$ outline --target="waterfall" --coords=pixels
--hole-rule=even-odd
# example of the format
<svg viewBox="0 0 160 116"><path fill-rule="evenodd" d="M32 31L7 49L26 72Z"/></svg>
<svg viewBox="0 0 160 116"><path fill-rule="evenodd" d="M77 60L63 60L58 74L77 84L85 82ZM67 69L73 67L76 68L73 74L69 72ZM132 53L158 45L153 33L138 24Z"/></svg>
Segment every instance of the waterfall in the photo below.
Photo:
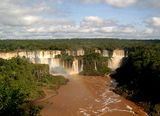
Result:
<svg viewBox="0 0 160 116"><path fill-rule="evenodd" d="M95 60L95 69L97 72L97 64Z"/></svg>
<svg viewBox="0 0 160 116"><path fill-rule="evenodd" d="M78 73L83 71L83 60L81 59L77 59L75 56L73 62L71 62L63 61L57 58L54 57L57 55L61 55L61 51L59 50L52 50L48 51L42 50L40 51L25 51L15 52L1 53L0 51L0 58L6 59L10 59L14 57L24 57L28 59L29 59L30 62L38 64L48 64L49 66L50 72L55 73L64 73L68 72L72 74L78 74ZM121 64L122 59L127 56L126 52L123 50L115 50L114 49L113 54L109 55L110 51L106 50L102 50L104 51L101 53L103 56L104 57L111 57L108 61L108 67L112 69L113 70L117 69ZM79 56L83 56L85 53L83 49L78 49L80 50L74 51L66 50L66 53L70 54L68 55ZM97 65L95 61L95 70L97 70ZM99 52L100 54L100 51L96 51L94 52Z"/></svg>
<svg viewBox="0 0 160 116"><path fill-rule="evenodd" d="M67 72L63 69L65 68L61 66L61 61L59 60L61 59L51 58L51 62L49 64L51 74L66 74Z"/></svg>
<svg viewBox="0 0 160 116"><path fill-rule="evenodd" d="M72 65L72 69L71 73L74 74L78 74L79 72L78 60L76 59L75 58Z"/></svg>
<svg viewBox="0 0 160 116"><path fill-rule="evenodd" d="M83 70L83 60L80 60L80 61L79 65L80 63L80 67L79 70L80 68L79 72L82 72Z"/></svg>
<svg viewBox="0 0 160 116"><path fill-rule="evenodd" d="M108 67L112 69L113 70L118 69L116 68L120 67L122 60L125 56L125 51L123 50L114 50L113 53L112 57L110 57L112 58L108 60Z"/></svg>

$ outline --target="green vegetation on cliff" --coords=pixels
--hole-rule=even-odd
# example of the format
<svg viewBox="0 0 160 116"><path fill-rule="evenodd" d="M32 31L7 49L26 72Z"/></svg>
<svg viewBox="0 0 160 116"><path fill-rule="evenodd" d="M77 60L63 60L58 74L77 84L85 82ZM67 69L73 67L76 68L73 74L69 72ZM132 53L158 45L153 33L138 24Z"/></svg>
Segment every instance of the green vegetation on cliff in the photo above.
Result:
<svg viewBox="0 0 160 116"><path fill-rule="evenodd" d="M35 116L39 113L40 109L40 107L31 105L31 106L27 107L22 106L29 102L31 104L31 101L28 100L30 99L34 99L36 98L44 95L43 91L41 89L42 86L52 87L56 89L57 88L61 85L66 83L67 81L64 77L60 76L53 76L49 74L49 69L47 65L35 64L29 63L26 59L14 58L10 60L6 60L0 59L0 115L5 116Z"/></svg>
<svg viewBox="0 0 160 116"><path fill-rule="evenodd" d="M59 58L63 61L68 62L73 62L74 58L74 56L66 54L67 53L64 53L60 55L55 56L57 57L55 58Z"/></svg>
<svg viewBox="0 0 160 116"><path fill-rule="evenodd" d="M143 48L139 49L135 49L129 52L128 58L126 58L123 62L122 66L118 69L117 68L116 73L111 75L119 83L117 88L114 91L124 96L129 99L134 101L144 107L147 112L152 116L159 116L160 114L160 96L159 92L160 88L160 49L156 49L152 48L148 49L149 48Z"/></svg>
<svg viewBox="0 0 160 116"><path fill-rule="evenodd" d="M95 75L104 76L106 74L110 73L111 71L107 66L108 62L108 58L102 56L101 54L97 53L89 53L91 54L84 55L83 59L84 65L83 72L81 72L81 74L86 75L97 76Z"/></svg>

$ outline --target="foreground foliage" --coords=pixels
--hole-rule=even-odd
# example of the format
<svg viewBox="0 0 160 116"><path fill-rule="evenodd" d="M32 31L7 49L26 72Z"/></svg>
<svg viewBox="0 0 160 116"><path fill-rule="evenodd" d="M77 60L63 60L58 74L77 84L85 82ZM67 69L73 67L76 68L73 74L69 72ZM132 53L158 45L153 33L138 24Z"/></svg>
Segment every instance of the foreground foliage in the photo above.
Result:
<svg viewBox="0 0 160 116"><path fill-rule="evenodd" d="M47 65L33 64L28 62L27 59L14 58L10 60L6 60L0 59L0 115L5 116L35 116L39 114L41 107L32 105L31 101L29 101L29 99L33 99L44 95L43 91L41 89L42 86L47 86L57 88L62 84L65 84L67 80L63 77L59 76L55 77L49 74L49 69Z"/></svg>
<svg viewBox="0 0 160 116"><path fill-rule="evenodd" d="M119 69L116 70L116 73L111 75L112 77L116 79L119 84L115 91L116 92L134 101L145 108L146 111L149 112L150 115L155 116L159 116L160 114L160 96L159 92L160 88L160 50L151 48L150 49L144 48L140 48L142 49L135 49L131 51L130 52L128 58L125 59L122 65Z"/></svg>

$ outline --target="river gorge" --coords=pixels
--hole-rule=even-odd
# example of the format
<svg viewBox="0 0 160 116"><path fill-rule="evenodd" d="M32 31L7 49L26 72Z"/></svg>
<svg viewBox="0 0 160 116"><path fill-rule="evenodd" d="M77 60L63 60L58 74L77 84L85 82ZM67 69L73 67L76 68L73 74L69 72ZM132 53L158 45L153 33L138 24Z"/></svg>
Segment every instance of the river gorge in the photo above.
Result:
<svg viewBox="0 0 160 116"><path fill-rule="evenodd" d="M45 50L37 51L22 51L16 52L0 53L0 58L6 59L10 59L14 57L26 57L30 62L38 64L49 64L50 73L55 74L62 74L70 81L65 85L64 85L58 90L58 94L52 95L53 94L52 90L48 91L44 90L47 95L43 100L36 101L35 103L39 105L43 105L44 107L41 112L41 116L99 116L147 116L143 109L138 106L136 106L133 102L129 101L122 97L114 93L111 86L112 81L109 76L102 77L100 76L83 76L78 74L83 71L84 64L82 59L78 59L78 56L84 56L86 52L82 49L78 49L80 50L74 51L67 50L64 52L69 55L75 56L73 62L68 62L60 59L55 56L61 55L63 51L57 50L43 51ZM114 70L120 66L123 58L128 56L124 50L115 50L111 53L107 50L100 51L99 49L94 51L103 55L103 57L109 57L108 63L108 67ZM95 67L96 70L96 64Z"/></svg>
<svg viewBox="0 0 160 116"><path fill-rule="evenodd" d="M112 82L108 76L104 77L94 76L90 76L70 75L65 75L65 77L69 79L69 82L58 90L58 95L57 95L53 97L49 97L43 101L41 101L35 102L39 105L43 105L44 107L41 112L41 116L92 116L147 116L147 114L139 107L134 104L134 103L127 100L111 91L111 87L108 85ZM48 95L52 94L49 90Z"/></svg>

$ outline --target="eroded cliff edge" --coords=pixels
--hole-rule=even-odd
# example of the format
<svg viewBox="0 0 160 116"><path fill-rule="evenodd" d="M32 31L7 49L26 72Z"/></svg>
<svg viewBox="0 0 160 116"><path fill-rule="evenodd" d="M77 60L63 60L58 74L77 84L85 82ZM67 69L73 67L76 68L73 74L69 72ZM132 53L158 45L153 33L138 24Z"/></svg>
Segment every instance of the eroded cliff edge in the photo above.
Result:
<svg viewBox="0 0 160 116"><path fill-rule="evenodd" d="M33 63L40 64L47 64L49 65L50 73L55 73L53 74L60 73L64 73L77 74L83 71L83 58L79 58L82 57L85 55L85 50L81 49L77 49L79 50L67 50L63 51L57 50L50 50L28 51L7 52L0 52L0 58L6 59L10 59L14 57L24 57L28 59ZM95 49L94 52L97 53L101 54L104 57L108 57L108 61L107 66L112 70L114 70L120 66L123 58L127 56L125 50L121 50L117 49L112 51L106 50L101 50ZM68 56L72 56L72 60L64 60L56 56L60 56L64 54L67 54ZM96 63L95 65L95 70L96 68Z"/></svg>

